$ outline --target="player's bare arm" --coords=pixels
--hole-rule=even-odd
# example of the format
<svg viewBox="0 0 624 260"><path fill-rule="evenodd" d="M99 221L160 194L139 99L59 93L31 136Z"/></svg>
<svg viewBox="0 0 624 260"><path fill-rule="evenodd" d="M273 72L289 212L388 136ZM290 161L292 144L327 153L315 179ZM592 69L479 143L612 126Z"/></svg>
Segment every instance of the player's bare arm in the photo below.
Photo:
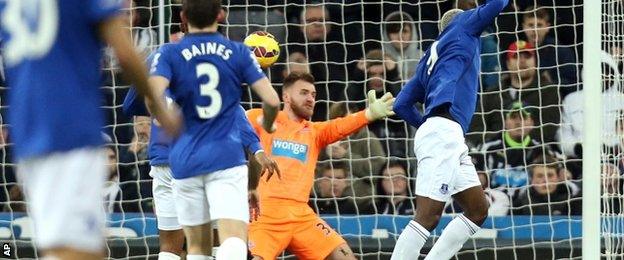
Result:
<svg viewBox="0 0 624 260"><path fill-rule="evenodd" d="M140 95L145 97L146 105L152 114L161 124L164 130L172 135L176 135L180 132L181 119L177 111L167 109L163 95L164 89L161 91L149 87L146 69L139 54L135 51L129 35L123 27L125 23L122 17L116 17L103 21L99 26L100 37L108 44L112 47L117 57L126 77L136 86L137 91Z"/></svg>
<svg viewBox="0 0 624 260"><path fill-rule="evenodd" d="M272 86L268 78L264 77L251 85L252 90L263 100L263 120L262 125L265 130L270 133L274 131L273 127L273 123L277 115L280 103L279 98L277 93Z"/></svg>

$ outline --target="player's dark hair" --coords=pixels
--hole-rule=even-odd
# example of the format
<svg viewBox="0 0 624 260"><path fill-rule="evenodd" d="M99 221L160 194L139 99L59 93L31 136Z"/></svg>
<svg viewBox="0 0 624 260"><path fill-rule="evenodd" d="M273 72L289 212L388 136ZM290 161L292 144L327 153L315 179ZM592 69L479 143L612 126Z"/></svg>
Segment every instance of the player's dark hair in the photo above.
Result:
<svg viewBox="0 0 624 260"><path fill-rule="evenodd" d="M546 20L544 21L551 22L550 18L550 14L547 9L542 7L543 6L536 5L534 6L530 6L525 9L525 13L523 15L523 20L536 18Z"/></svg>
<svg viewBox="0 0 624 260"><path fill-rule="evenodd" d="M218 16L221 10L221 0L183 0L182 6L182 10L187 18L188 23L194 27L201 29L201 28L205 28L215 23Z"/></svg>
<svg viewBox="0 0 624 260"><path fill-rule="evenodd" d="M283 89L286 89L293 85L296 82L300 80L313 84L315 84L315 79L313 75L307 72L294 71L296 72L292 72L284 79L283 84Z"/></svg>

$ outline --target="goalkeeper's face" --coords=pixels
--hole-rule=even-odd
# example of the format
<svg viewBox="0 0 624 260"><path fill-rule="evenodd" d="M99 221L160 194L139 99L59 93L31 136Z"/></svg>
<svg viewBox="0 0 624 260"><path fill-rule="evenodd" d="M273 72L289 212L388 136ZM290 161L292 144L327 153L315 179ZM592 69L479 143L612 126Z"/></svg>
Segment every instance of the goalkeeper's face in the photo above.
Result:
<svg viewBox="0 0 624 260"><path fill-rule="evenodd" d="M314 110L316 94L315 86L308 82L302 80L298 80L290 86L284 90L284 94L283 98L286 106L287 106L299 117L305 119L309 119L312 115Z"/></svg>

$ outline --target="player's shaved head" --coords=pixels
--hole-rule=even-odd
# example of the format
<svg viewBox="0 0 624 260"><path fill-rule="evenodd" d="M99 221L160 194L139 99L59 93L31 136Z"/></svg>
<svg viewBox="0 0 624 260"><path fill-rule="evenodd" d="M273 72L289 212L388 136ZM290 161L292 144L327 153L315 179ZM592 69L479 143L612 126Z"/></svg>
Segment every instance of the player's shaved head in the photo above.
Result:
<svg viewBox="0 0 624 260"><path fill-rule="evenodd" d="M443 32L446 27L450 24L455 16L465 11L461 10L462 9L451 9L443 14L442 18L439 21L439 31L442 32Z"/></svg>
<svg viewBox="0 0 624 260"><path fill-rule="evenodd" d="M218 16L221 11L221 1L217 0L182 0L182 11L187 20L188 23L194 27L200 29L208 27L216 22Z"/></svg>

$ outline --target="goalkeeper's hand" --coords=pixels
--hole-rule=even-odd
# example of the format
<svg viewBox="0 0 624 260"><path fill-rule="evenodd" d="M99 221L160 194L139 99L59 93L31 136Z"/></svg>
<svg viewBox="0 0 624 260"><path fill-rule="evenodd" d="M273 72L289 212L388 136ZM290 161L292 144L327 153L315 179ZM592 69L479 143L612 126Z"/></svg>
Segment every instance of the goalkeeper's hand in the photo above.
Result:
<svg viewBox="0 0 624 260"><path fill-rule="evenodd" d="M383 95L380 99L377 100L375 90L370 90L367 95L368 97L368 107L365 111L365 116L369 121L373 121L387 117L395 115L394 111L392 110L394 103L395 99L391 93L387 93Z"/></svg>

